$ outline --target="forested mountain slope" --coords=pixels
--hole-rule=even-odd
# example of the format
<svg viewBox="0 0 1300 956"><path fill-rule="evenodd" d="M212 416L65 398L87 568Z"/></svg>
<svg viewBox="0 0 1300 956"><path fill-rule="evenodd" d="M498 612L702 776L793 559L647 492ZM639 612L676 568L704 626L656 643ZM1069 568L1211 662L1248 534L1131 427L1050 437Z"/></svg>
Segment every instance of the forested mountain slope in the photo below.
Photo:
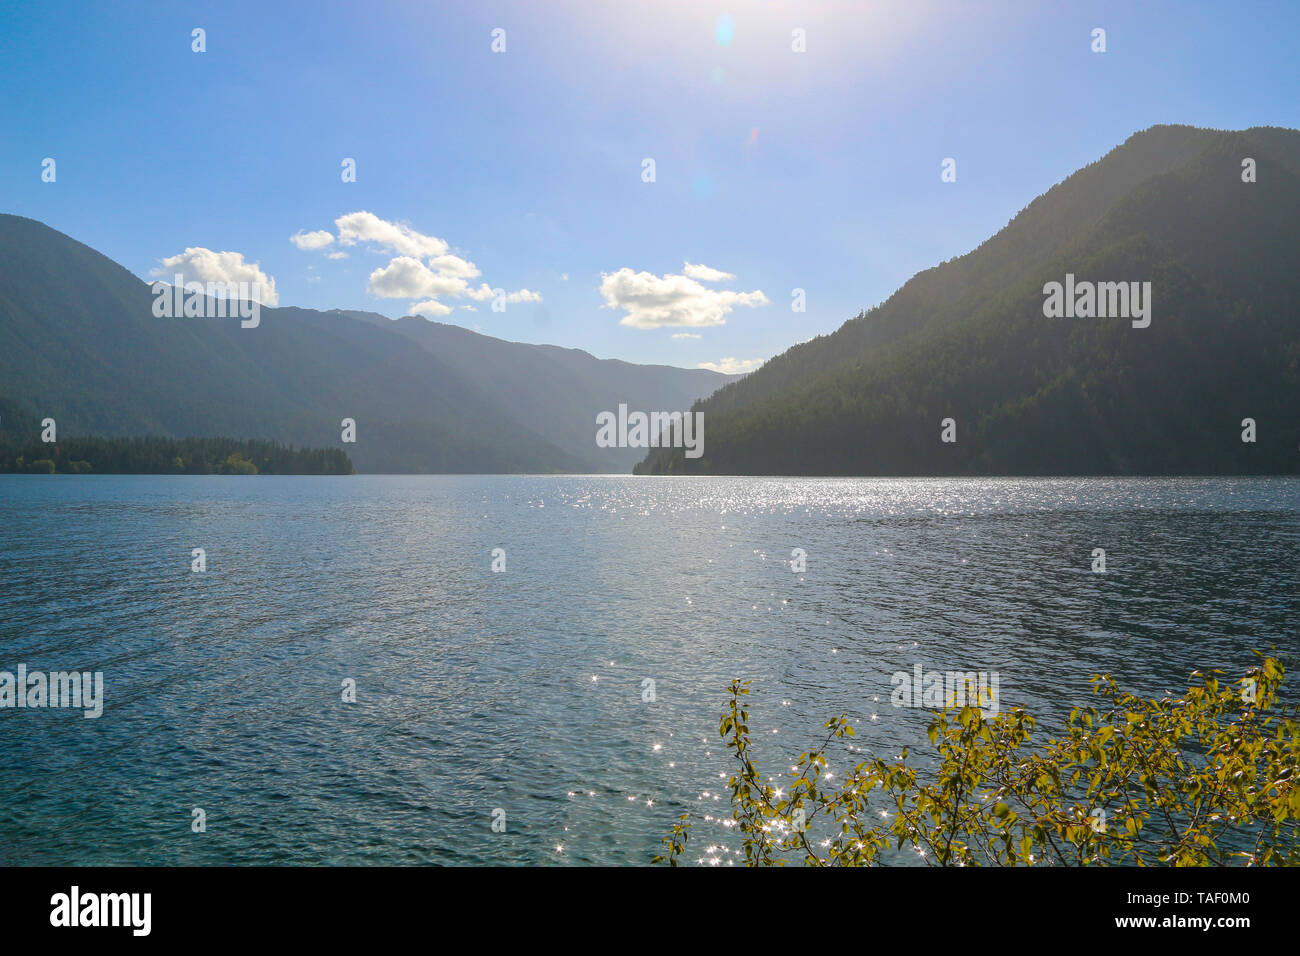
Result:
<svg viewBox="0 0 1300 956"><path fill-rule="evenodd" d="M1157 126L1144 132L1035 200L1003 230L969 254L917 275L884 303L826 336L791 349L699 405L707 421L704 456L693 460L672 449L654 451L637 470L650 473L894 474L1106 474L1271 473L1300 471L1300 132L1273 128L1227 132ZM1063 281L1068 272L1080 282L1151 282L1151 326L1137 329L1125 318L1049 318L1044 315L1044 284ZM1257 442L1241 442L1241 421L1256 419ZM956 442L941 442L940 421L956 420ZM1242 159L1255 159L1257 182L1242 182Z"/></svg>

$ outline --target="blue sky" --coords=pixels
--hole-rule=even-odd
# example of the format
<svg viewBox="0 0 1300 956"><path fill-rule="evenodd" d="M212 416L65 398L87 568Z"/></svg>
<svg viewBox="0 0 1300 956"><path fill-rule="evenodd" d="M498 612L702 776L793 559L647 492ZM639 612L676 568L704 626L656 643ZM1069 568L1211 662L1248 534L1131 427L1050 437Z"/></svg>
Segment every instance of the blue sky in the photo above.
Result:
<svg viewBox="0 0 1300 956"><path fill-rule="evenodd" d="M598 356L684 366L769 358L881 301L916 272L971 250L1048 187L1152 123L1300 126L1300 73L1295 59L1300 3L1214 3L700 2L389 3L9 3L0 9L0 210L40 219L150 279L173 256L195 269L253 265L274 280L279 304L404 314L420 300L439 317L502 338L583 348ZM329 232L329 245L300 249L291 235ZM515 293L499 313L481 289ZM957 182L940 182L945 157L956 159ZM342 159L356 159L356 182L341 182ZM1095 27L1106 29L1106 53L1090 50ZM206 53L191 51L195 27L206 30ZM45 157L56 159L56 182L40 179ZM794 288L805 289L806 312L791 310ZM805 30L806 53L791 50L794 29ZM505 53L491 51L495 28L505 29ZM642 182L645 158L655 160L655 182ZM185 256L187 248L233 256Z"/></svg>

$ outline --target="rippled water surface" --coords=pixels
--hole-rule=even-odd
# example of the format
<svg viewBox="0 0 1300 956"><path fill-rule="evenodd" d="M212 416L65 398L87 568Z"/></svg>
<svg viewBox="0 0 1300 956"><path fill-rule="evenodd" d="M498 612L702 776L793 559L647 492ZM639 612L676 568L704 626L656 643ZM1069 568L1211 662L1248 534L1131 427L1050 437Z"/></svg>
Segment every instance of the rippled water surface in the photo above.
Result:
<svg viewBox="0 0 1300 956"><path fill-rule="evenodd" d="M1244 672L1256 647L1296 652L1300 586L1300 481L1293 479L939 480L569 477L0 477L0 670L102 670L105 712L95 721L69 710L0 710L0 864L405 863L646 863L682 811L725 812L726 759L716 725L733 675L755 681L752 725L773 768L784 771L828 717L849 712L868 751L892 756L902 744L925 749L925 713L890 706L891 674L912 668L998 671L1002 707L1022 705L1052 717L1090 699L1087 677L1107 670L1135 691L1177 691L1196 666ZM206 549L208 571L191 573L191 548ZM1092 549L1105 548L1108 573L1091 573ZM194 807L207 811L207 832L190 832ZM506 573L491 572L492 548L506 550ZM793 548L807 552L806 573L790 570ZM506 810L506 833L491 831L493 809ZM344 680L356 680L357 703L341 702ZM646 677L654 680L655 701L642 701Z"/></svg>

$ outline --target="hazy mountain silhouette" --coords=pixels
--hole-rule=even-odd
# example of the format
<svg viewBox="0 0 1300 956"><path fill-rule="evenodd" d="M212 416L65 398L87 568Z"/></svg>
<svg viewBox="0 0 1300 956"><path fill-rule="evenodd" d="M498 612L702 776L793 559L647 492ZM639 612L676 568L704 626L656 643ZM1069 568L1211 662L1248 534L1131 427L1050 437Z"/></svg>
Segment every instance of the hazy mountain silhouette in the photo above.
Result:
<svg viewBox="0 0 1300 956"><path fill-rule="evenodd" d="M510 342L483 335L459 326L439 323L414 315L392 320L376 313L345 313L397 332L415 342L450 367L461 370L506 403L519 422L567 452L607 472L629 473L645 452L640 448L595 448L594 441L596 412L616 409L620 401L643 411L685 411L697 400L742 377L702 369L686 369L657 365L640 365L612 359L599 359L580 349Z"/></svg>
<svg viewBox="0 0 1300 956"><path fill-rule="evenodd" d="M44 416L56 419L60 436L91 435L219 436L273 440L311 447L340 447L341 419L356 419L357 443L343 446L360 472L483 472L628 471L639 455L636 450L602 450L595 446L596 414L624 402L680 411L732 378L714 373L597 360L584 353L544 346L518 345L415 318L394 322L369 313L321 312L297 308L262 308L259 327L243 329L236 318L155 318L151 286L94 250L32 219L0 214L0 434L29 433Z"/></svg>

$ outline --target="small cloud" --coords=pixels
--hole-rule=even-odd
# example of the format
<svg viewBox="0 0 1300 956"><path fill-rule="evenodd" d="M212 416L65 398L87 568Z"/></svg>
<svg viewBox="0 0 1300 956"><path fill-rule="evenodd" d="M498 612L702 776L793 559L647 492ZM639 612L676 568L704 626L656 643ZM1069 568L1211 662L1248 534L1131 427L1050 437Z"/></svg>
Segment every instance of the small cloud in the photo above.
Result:
<svg viewBox="0 0 1300 956"><path fill-rule="evenodd" d="M404 224L386 221L367 211L359 211L341 216L334 221L339 231L339 242L343 245L352 245L358 242L371 242L401 255L422 258L433 258L445 255L449 249L448 243L439 238L423 234Z"/></svg>
<svg viewBox="0 0 1300 956"><path fill-rule="evenodd" d="M505 293L505 301L509 303L532 302L542 302L542 294L525 289L513 292ZM496 297L497 291L486 283L482 283L477 289L468 289L463 294L477 301L485 301Z"/></svg>
<svg viewBox="0 0 1300 956"><path fill-rule="evenodd" d="M749 373L763 364L763 359L754 359L744 360L733 357L726 357L715 363L709 362L699 363L698 367L729 375L734 374Z"/></svg>
<svg viewBox="0 0 1300 956"><path fill-rule="evenodd" d="M700 339L701 335L697 333L687 333L683 332L681 333L676 333L672 334L671 338L676 339Z"/></svg>
<svg viewBox="0 0 1300 956"><path fill-rule="evenodd" d="M625 310L627 314L620 320L620 324L645 329L669 326L704 327L725 324L726 317L735 306L755 307L768 304L769 300L761 290L737 292L707 288L686 275L669 274L658 276L624 267L613 273L603 274L600 290L605 299L605 307Z"/></svg>
<svg viewBox="0 0 1300 956"><path fill-rule="evenodd" d="M735 275L711 268L705 265L686 262L683 269L684 274L690 278L702 281L715 282L735 279Z"/></svg>
<svg viewBox="0 0 1300 956"><path fill-rule="evenodd" d="M430 300L418 303L411 307L410 314L418 314L426 317L437 316L444 316L453 311L451 307L435 300Z"/></svg>
<svg viewBox="0 0 1300 956"><path fill-rule="evenodd" d="M290 237L290 241L301 250L313 250L322 248L333 243L334 237L330 232L323 230L308 232L300 231Z"/></svg>
<svg viewBox="0 0 1300 956"><path fill-rule="evenodd" d="M370 273L367 292L382 298L419 300L411 308L411 312L445 316L455 309L439 299L468 297L476 301L485 301L496 298L497 289L484 282L474 289L468 281L480 277L480 271L476 264L450 252L448 241L422 233L403 223L387 221L365 210L346 214L335 219L340 246L350 246L365 243L394 255L386 266L375 269ZM541 294L522 289L503 294L506 302L541 302ZM327 254L331 258L345 258L347 253L341 250Z"/></svg>
<svg viewBox="0 0 1300 956"><path fill-rule="evenodd" d="M441 274L465 279L474 278L480 275L480 271L473 263L451 254L447 254L429 259L429 265Z"/></svg>
<svg viewBox="0 0 1300 956"><path fill-rule="evenodd" d="M570 275L566 272L560 274L560 279L563 281L568 281Z"/></svg>
<svg viewBox="0 0 1300 956"><path fill-rule="evenodd" d="M438 274L413 257L400 256L391 260L388 266L375 269L369 276L368 293L385 298L434 298L440 295L460 295L466 292L466 283L463 278Z"/></svg>
<svg viewBox="0 0 1300 956"><path fill-rule="evenodd" d="M166 278L180 274L184 282L213 282L232 283L245 282L250 284L253 298L262 304L273 307L278 305L278 295L274 279L263 272L257 263L246 263L242 253L227 251L217 252L201 247L188 247L182 254L162 259L160 268L153 270L153 275Z"/></svg>
<svg viewBox="0 0 1300 956"><path fill-rule="evenodd" d="M326 254L327 259L336 260L348 258L348 253L340 250L338 251L334 251Z"/></svg>

